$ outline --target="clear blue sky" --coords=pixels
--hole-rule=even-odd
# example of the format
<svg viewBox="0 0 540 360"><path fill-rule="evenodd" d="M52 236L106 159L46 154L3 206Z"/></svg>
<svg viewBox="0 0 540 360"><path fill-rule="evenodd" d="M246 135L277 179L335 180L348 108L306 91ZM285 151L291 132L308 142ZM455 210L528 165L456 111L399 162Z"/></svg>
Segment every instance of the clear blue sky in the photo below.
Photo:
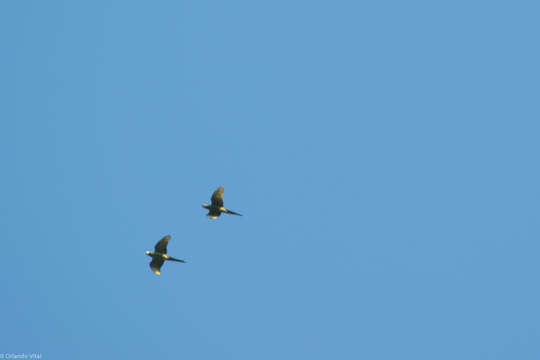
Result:
<svg viewBox="0 0 540 360"><path fill-rule="evenodd" d="M540 359L540 247L539 88L538 3L533 1L160 1L65 1L6 1L0 7L2 99L0 140L3 166L0 226L2 235L0 353L42 352L44 359L406 359L417 360ZM152 273L145 254L164 234L172 234L168 253L188 263L166 263L159 278ZM208 220L201 206L219 184L225 187L225 205L246 215Z"/></svg>

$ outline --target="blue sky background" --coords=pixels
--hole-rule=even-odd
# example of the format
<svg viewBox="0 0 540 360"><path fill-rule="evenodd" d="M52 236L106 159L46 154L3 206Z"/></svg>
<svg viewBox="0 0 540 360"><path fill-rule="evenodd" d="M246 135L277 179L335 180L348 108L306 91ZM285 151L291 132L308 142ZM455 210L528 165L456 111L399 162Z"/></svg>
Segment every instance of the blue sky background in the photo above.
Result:
<svg viewBox="0 0 540 360"><path fill-rule="evenodd" d="M44 359L124 358L129 359L534 359L540 358L540 291L538 285L540 244L539 92L538 3L531 1L270 1L185 1L11 1L0 4L2 96L0 139L3 169L0 225L2 230L0 353L42 353ZM161 278L151 273L145 251L170 232L169 254L187 260L187 264L166 263ZM225 205L246 215L208 220L201 206L219 184L225 187Z"/></svg>

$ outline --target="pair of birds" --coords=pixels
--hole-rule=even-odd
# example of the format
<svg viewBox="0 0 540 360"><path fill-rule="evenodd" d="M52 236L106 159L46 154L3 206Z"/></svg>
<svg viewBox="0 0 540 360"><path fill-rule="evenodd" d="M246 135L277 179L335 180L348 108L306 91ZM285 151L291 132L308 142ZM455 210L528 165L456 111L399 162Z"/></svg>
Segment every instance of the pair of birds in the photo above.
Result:
<svg viewBox="0 0 540 360"><path fill-rule="evenodd" d="M150 256L152 259L149 265L153 272L157 275L161 274L160 270L165 261L173 261L185 263L186 261L167 255L167 245L172 236L166 235L160 240L158 242L155 246L154 252L146 251L146 255ZM211 199L211 204L203 204L202 207L209 210L207 216L212 219L216 219L223 213L237 215L241 216L241 214L234 212L223 207L223 198L224 188L220 186L213 192Z"/></svg>

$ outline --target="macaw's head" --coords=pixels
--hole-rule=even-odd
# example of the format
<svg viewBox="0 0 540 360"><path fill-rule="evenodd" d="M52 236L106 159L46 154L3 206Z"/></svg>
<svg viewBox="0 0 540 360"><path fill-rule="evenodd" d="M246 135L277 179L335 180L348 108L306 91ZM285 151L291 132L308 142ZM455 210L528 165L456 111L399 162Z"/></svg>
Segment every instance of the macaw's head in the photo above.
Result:
<svg viewBox="0 0 540 360"><path fill-rule="evenodd" d="M152 256L152 253L150 251L146 251L145 254L149 256Z"/></svg>

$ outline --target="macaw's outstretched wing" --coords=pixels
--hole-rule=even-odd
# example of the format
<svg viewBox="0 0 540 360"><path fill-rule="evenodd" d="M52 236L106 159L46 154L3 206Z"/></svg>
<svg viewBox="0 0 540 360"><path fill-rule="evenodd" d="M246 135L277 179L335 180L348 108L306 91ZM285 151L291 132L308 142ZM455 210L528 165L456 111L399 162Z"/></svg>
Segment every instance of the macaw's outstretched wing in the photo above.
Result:
<svg viewBox="0 0 540 360"><path fill-rule="evenodd" d="M155 252L165 254L167 253L167 248L168 242L171 238L171 236L169 235L165 235L161 240L156 243L155 248Z"/></svg>
<svg viewBox="0 0 540 360"><path fill-rule="evenodd" d="M211 199L211 203L213 207L222 207L223 205L223 198L224 188L220 186L220 187L217 188L212 195Z"/></svg>
<svg viewBox="0 0 540 360"><path fill-rule="evenodd" d="M160 271L162 264L163 266L164 261L162 258L154 257L150 263L149 262L150 267L152 270L156 275L160 275Z"/></svg>

